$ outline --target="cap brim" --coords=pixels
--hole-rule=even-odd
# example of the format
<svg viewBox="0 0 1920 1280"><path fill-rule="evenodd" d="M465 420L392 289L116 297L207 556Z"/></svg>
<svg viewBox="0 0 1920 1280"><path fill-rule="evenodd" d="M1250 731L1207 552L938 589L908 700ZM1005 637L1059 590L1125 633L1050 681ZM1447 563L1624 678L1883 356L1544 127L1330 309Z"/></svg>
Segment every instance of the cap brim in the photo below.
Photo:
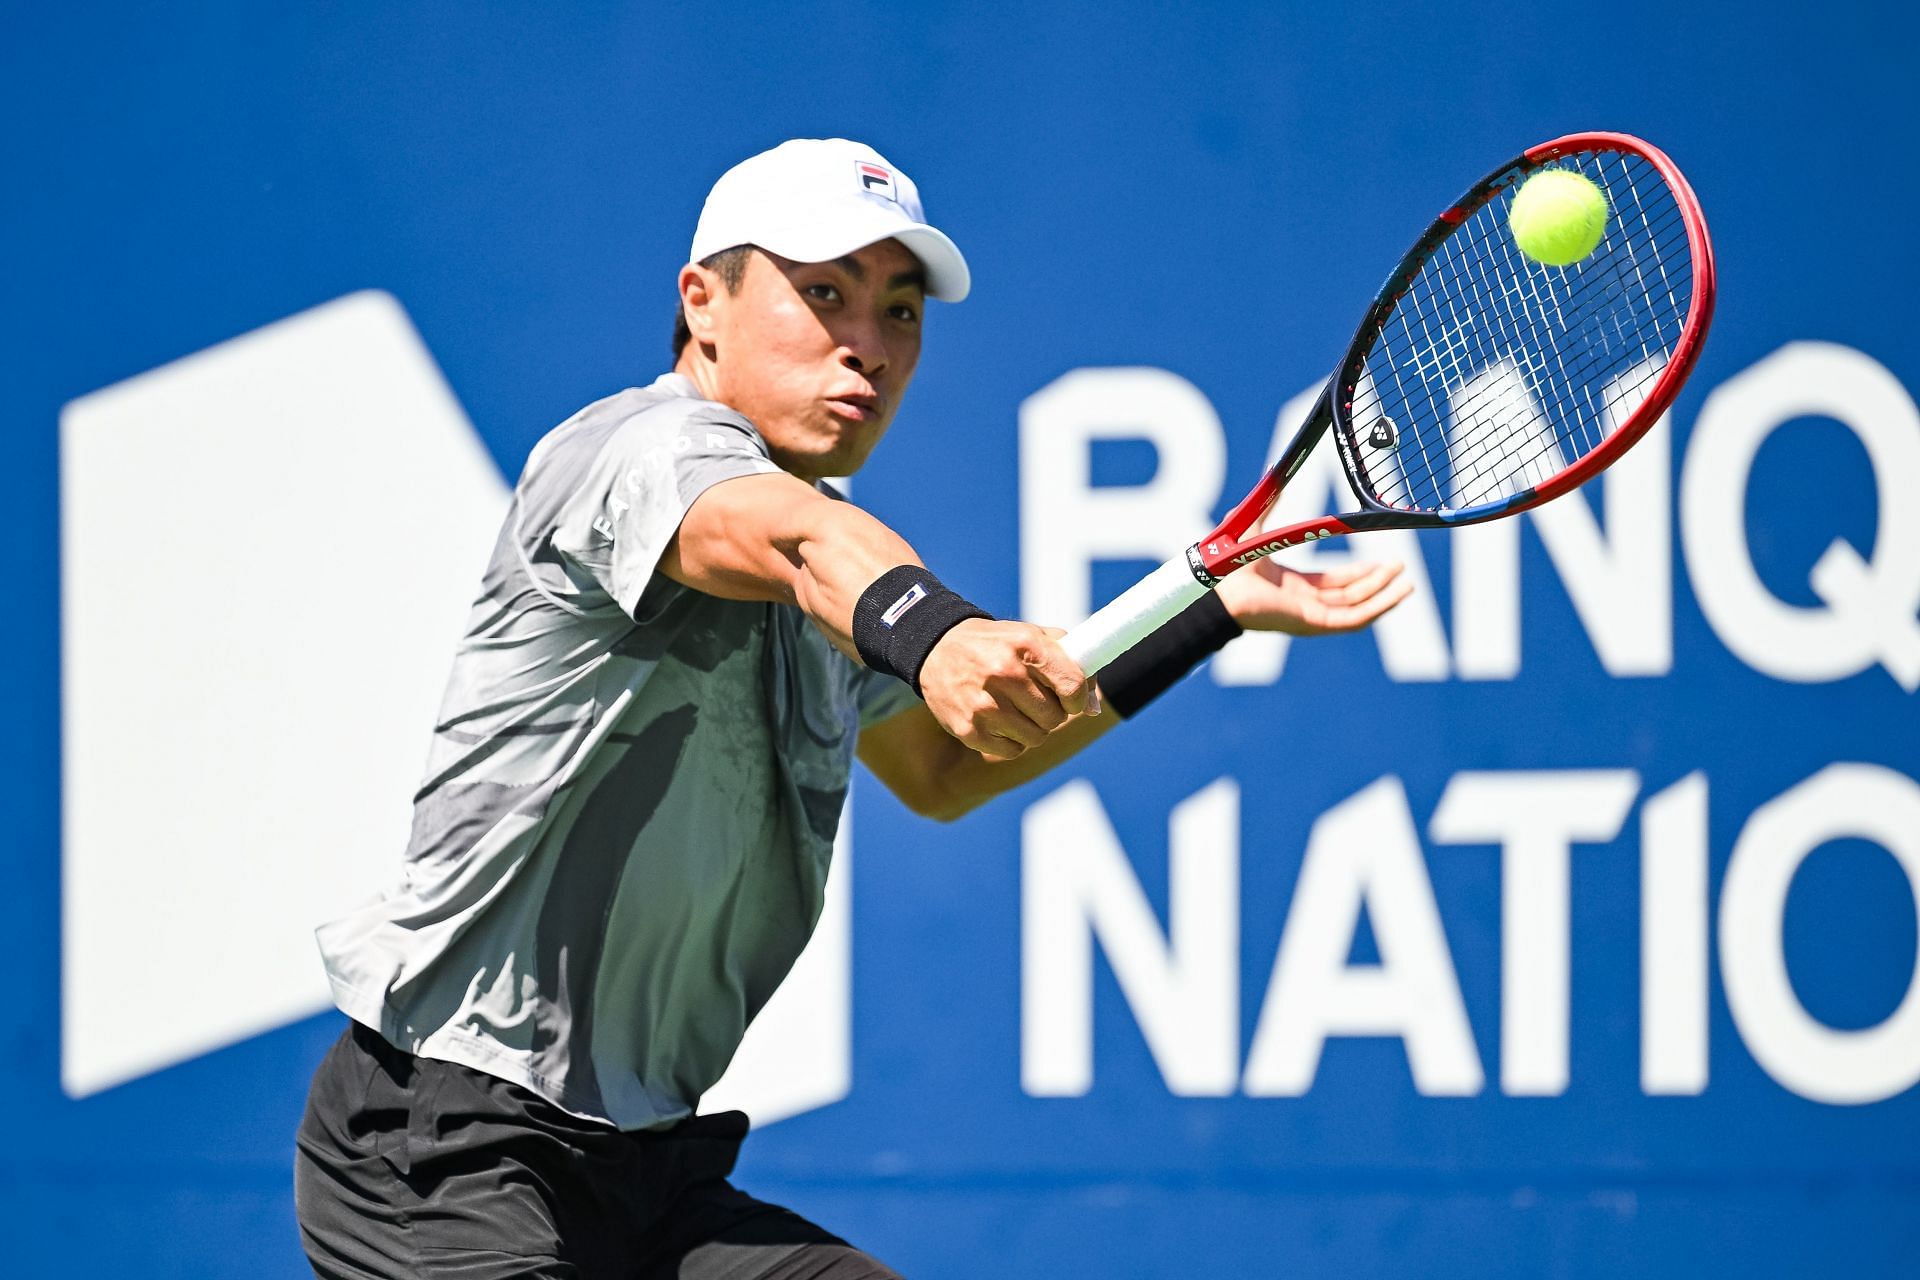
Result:
<svg viewBox="0 0 1920 1280"><path fill-rule="evenodd" d="M943 232L925 223L916 225L894 233L893 238L898 240L921 261L928 274L928 295L946 302L960 302L970 293L970 269L956 244Z"/></svg>
<svg viewBox="0 0 1920 1280"><path fill-rule="evenodd" d="M875 209L874 216L852 225L844 223L825 234L815 226L786 232L764 231L757 242L764 249L795 261L818 262L837 258L886 239L896 239L921 262L927 274L927 296L949 302L961 302L970 292L970 270L960 250L946 234L930 225Z"/></svg>

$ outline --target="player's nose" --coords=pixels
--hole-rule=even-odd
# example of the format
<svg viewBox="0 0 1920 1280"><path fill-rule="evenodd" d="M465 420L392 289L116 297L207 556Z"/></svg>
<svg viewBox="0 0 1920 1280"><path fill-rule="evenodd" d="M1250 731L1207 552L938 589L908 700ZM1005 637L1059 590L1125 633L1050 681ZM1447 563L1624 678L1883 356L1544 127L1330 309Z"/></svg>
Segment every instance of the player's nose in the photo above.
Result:
<svg viewBox="0 0 1920 1280"><path fill-rule="evenodd" d="M845 366L870 378L876 377L888 367L890 358L884 335L877 324L855 321L850 321L840 335L840 357Z"/></svg>

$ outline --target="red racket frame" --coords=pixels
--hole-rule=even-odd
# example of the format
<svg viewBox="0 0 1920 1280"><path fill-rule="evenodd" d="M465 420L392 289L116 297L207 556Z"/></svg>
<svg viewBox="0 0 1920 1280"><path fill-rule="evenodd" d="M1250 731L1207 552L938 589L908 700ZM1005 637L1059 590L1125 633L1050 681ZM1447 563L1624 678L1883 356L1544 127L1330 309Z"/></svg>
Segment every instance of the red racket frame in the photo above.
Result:
<svg viewBox="0 0 1920 1280"><path fill-rule="evenodd" d="M1605 469L1648 430L1670 406L1696 362L1714 310L1715 280L1711 243L1700 205L1685 177L1663 152L1639 138L1612 131L1571 134L1528 149L1517 159L1496 169L1441 214L1390 274L1313 412L1263 479L1214 530L1188 550L1187 560L1196 578L1209 588L1233 570L1283 549L1322 538L1391 527L1446 527L1476 523L1529 509L1581 485ZM1451 511L1417 512L1388 507L1372 499L1354 479L1358 462L1350 454L1350 418L1355 390L1367 355L1386 320L1438 246L1487 202L1553 160L1573 152L1609 151L1638 156L1652 165L1669 186L1683 220L1693 265L1691 300L1685 324L1665 367L1638 408L1592 450L1541 483L1494 502ZM1336 420L1342 429L1333 433L1361 509L1262 531L1256 528L1317 441Z"/></svg>

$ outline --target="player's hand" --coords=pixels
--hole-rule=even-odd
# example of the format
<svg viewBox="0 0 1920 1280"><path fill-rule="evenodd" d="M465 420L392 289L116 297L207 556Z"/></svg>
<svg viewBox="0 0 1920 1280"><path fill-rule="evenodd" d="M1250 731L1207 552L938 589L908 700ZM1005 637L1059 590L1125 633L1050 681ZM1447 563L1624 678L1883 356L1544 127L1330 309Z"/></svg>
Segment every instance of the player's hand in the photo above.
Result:
<svg viewBox="0 0 1920 1280"><path fill-rule="evenodd" d="M926 704L945 731L988 759L1005 760L1017 757L1074 716L1099 713L1097 687L1056 642L1063 632L1019 622L969 619L950 629L929 653L920 671L921 691Z"/></svg>
<svg viewBox="0 0 1920 1280"><path fill-rule="evenodd" d="M1403 566L1396 562L1380 563L1358 562L1317 573L1300 571L1266 558L1227 576L1216 590L1233 617L1247 630L1279 631L1304 636L1350 632L1368 626L1408 596L1413 584L1401 576Z"/></svg>

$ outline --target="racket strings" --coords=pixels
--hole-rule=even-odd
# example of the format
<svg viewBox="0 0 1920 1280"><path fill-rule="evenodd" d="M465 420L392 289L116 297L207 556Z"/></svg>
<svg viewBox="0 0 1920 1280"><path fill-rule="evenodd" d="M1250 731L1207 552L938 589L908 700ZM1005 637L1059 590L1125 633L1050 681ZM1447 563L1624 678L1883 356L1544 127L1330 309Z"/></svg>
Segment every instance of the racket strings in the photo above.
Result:
<svg viewBox="0 0 1920 1280"><path fill-rule="evenodd" d="M1577 388L1581 402L1576 414L1561 423L1574 429L1561 437L1534 430L1537 443L1531 452L1493 452L1488 435L1508 425L1496 418L1476 432L1460 433L1458 423L1486 410L1471 399L1455 409L1453 489L1457 505L1471 505L1505 496L1515 487L1498 477L1499 468L1487 466L1489 459L1517 458L1521 465L1512 480L1538 484L1592 449L1625 420L1659 373L1684 321L1684 309L1676 313L1673 337L1657 361L1645 334L1631 333L1622 322L1622 307L1654 294L1631 238L1626 240L1626 260L1639 287L1627 290L1623 284L1624 271L1599 286L1617 342L1600 357L1630 352L1635 338L1641 339L1642 359L1605 384L1599 403L1594 398L1595 359L1568 369L1563 345L1550 348L1561 386ZM1641 224L1664 281L1668 284L1659 239L1642 208ZM1670 219L1683 239L1684 222L1675 205ZM1666 290L1669 309L1678 303L1670 286ZM1509 240L1501 241L1507 255L1515 254ZM1578 446L1571 458L1562 446L1568 444ZM1528 401L1529 418L1541 411ZM1512 395L1503 388L1495 394Z"/></svg>
<svg viewBox="0 0 1920 1280"><path fill-rule="evenodd" d="M1451 495L1455 506L1490 500L1525 482L1539 482L1567 464L1569 447L1578 458L1607 434L1599 425L1609 408L1634 398L1617 386L1596 402L1593 360L1569 364L1565 343L1542 342L1536 318L1544 314L1565 325L1568 307L1551 273L1528 273L1514 258L1504 236L1490 243L1483 225L1447 247L1447 257L1469 260L1483 295L1498 299L1495 316L1510 328L1526 327L1530 341L1523 346L1507 345L1491 362L1485 350L1463 357L1458 341L1441 348L1441 377L1428 377L1428 411L1439 420L1439 398L1431 393L1434 381L1446 383L1452 418L1449 435ZM1575 392L1574 414L1560 414L1561 432L1545 431L1540 390L1557 385ZM1504 289L1490 284L1487 249L1497 245L1504 266L1521 268ZM1633 336L1615 313L1612 317L1616 350L1631 350ZM1616 304L1624 291L1612 280L1598 294L1603 303ZM1645 278L1630 240L1627 259L1637 276ZM1438 484L1430 486L1438 500L1446 502L1446 489ZM1658 372L1641 361L1642 377ZM1503 448L1493 449L1495 435L1505 437Z"/></svg>
<svg viewBox="0 0 1920 1280"><path fill-rule="evenodd" d="M1611 211L1601 243L1589 257L1565 269L1542 266L1520 255L1507 228L1508 191L1481 205L1437 246L1382 323L1356 385L1350 422L1364 485L1383 505L1416 510L1458 509L1493 502L1538 485L1589 453L1624 423L1649 391L1683 332L1692 293L1692 259L1680 206L1656 168L1638 155L1587 151L1555 161L1592 179L1606 194Z"/></svg>
<svg viewBox="0 0 1920 1280"><path fill-rule="evenodd" d="M1522 345L1508 344L1492 356L1481 345L1461 342L1458 297L1449 297L1445 341L1434 346L1423 381L1431 421L1441 421L1441 397L1433 393L1438 382L1451 403L1449 478L1454 506L1501 496L1494 484L1476 483L1501 473L1508 489L1523 481L1541 481L1565 464L1567 445L1582 453L1597 442L1596 424L1607 404L1594 401L1592 367L1568 367L1564 346L1541 342L1535 318L1550 312L1564 324L1566 307L1551 275L1531 275L1515 260L1504 236L1490 240L1486 226L1475 226L1447 245L1443 265L1455 268L1467 261L1484 297L1495 301L1491 314L1508 328L1529 328L1531 341ZM1561 386L1579 389L1582 413L1561 416L1574 430L1558 434L1542 430L1542 406L1534 388L1548 386L1557 376ZM1497 247L1504 266L1520 268L1502 288L1491 283L1487 249ZM1430 495L1443 505L1449 496L1427 454ZM1616 389L1605 401L1615 405L1632 398ZM1489 446L1494 435L1505 436L1504 447L1495 452ZM1615 316L1616 336L1632 337ZM1622 292L1616 285L1601 292L1616 297ZM1431 339L1432 323L1422 331Z"/></svg>
<svg viewBox="0 0 1920 1280"><path fill-rule="evenodd" d="M1551 311L1563 324L1568 317L1551 273L1529 273L1515 260L1504 236L1489 241L1485 218L1440 249L1441 264L1458 272L1465 261L1483 297L1495 300L1494 317L1508 328L1529 327L1532 340L1525 346L1510 345L1495 358L1460 341L1459 299L1448 295L1441 342L1435 343L1431 320L1421 326L1431 350L1414 364L1422 374L1429 421L1442 420L1441 396L1434 393L1437 382L1451 403L1450 475L1456 504L1498 496L1471 482L1489 475L1487 437L1497 432L1513 435L1516 425L1539 440L1530 452L1517 451L1515 438L1494 458L1521 465L1501 468L1509 474L1538 481L1565 464L1565 444L1582 454L1606 434L1595 426L1608 407L1633 398L1617 389L1602 403L1594 402L1591 364L1569 366L1564 345L1541 342L1533 317ZM1555 380L1563 387L1576 388L1585 404L1564 423L1572 429L1558 436L1541 432L1539 409L1532 388ZM1503 287L1492 283L1487 249L1497 246L1503 267L1521 267ZM1422 454L1427 477L1438 479L1430 451ZM1659 239L1650 219L1640 219L1657 251ZM1612 301L1623 293L1615 282L1601 292ZM1645 279L1632 244L1626 245L1637 275ZM1439 484L1431 484L1431 496L1444 503L1446 494ZM1616 337L1632 338L1615 315ZM1508 377L1484 375L1504 369ZM1481 365L1480 375L1466 372Z"/></svg>

